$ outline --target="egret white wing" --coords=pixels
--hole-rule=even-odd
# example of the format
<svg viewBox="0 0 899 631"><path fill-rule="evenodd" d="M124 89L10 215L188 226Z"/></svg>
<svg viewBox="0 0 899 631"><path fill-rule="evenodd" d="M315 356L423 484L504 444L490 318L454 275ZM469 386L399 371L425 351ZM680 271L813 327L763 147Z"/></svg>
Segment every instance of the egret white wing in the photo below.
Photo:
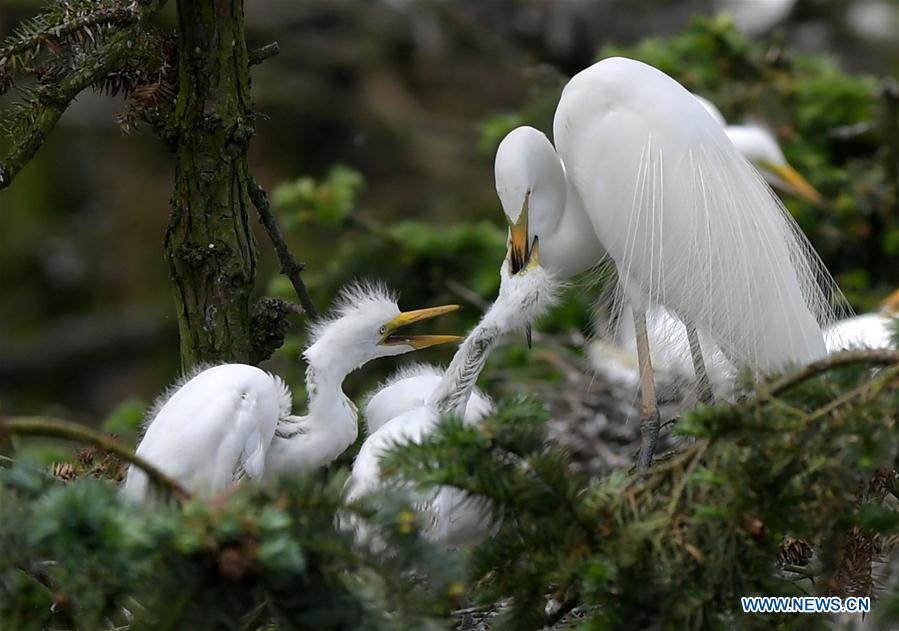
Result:
<svg viewBox="0 0 899 631"><path fill-rule="evenodd" d="M279 381L255 367L238 364L226 364L205 370L180 387L160 408L150 423L137 450L138 454L192 492L204 495L221 491L230 484L238 468L243 467L250 477L258 477L266 448L271 441L283 399ZM129 471L122 491L125 496L141 501L146 495L147 485L144 473L133 466Z"/></svg>

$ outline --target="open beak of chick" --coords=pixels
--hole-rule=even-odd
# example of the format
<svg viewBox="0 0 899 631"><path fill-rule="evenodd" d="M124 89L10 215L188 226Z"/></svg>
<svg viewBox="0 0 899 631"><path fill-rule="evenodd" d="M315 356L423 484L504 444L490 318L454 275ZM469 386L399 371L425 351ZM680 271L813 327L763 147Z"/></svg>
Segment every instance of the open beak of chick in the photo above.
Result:
<svg viewBox="0 0 899 631"><path fill-rule="evenodd" d="M509 251L510 265L510 273L515 276L523 269L530 269L539 264L539 238L535 235L532 241L529 245L528 236L528 216L530 191L525 196L521 212L515 222L509 221L510 241ZM532 347L532 327L528 324L525 330L528 348Z"/></svg>
<svg viewBox="0 0 899 631"><path fill-rule="evenodd" d="M398 329L420 321L427 320L445 314L453 312L459 309L459 305L445 305L417 310L402 312L395 318L381 327L379 331L381 338L380 345L405 345L410 346L417 350L448 343L459 343L464 337L451 335L406 335L398 333Z"/></svg>
<svg viewBox="0 0 899 631"><path fill-rule="evenodd" d="M788 164L775 164L766 162L761 166L775 175L788 186L791 192L803 199L815 205L820 205L822 198L821 194L800 174L792 167Z"/></svg>

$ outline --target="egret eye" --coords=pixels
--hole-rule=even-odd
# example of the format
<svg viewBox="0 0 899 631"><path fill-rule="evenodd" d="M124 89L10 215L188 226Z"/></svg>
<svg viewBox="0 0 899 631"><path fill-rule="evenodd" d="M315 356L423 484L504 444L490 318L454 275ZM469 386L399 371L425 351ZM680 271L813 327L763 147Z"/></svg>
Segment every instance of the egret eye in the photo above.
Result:
<svg viewBox="0 0 899 631"><path fill-rule="evenodd" d="M382 325L379 330L379 333L383 335L384 334L387 332L387 328L386 325Z"/></svg>

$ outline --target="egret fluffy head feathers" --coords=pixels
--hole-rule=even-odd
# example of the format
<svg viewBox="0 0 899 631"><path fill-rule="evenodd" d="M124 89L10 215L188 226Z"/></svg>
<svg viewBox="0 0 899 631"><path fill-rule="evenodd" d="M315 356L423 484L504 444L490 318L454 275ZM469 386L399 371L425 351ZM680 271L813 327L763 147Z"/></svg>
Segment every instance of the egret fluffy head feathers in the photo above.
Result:
<svg viewBox="0 0 899 631"><path fill-rule="evenodd" d="M530 328L530 323L542 315L555 304L559 283L554 274L540 264L540 250L539 239L535 237L527 251L526 257L519 271L513 273L512 266L513 253L511 246L501 268L499 295L490 312L500 323L501 328L508 330Z"/></svg>
<svg viewBox="0 0 899 631"><path fill-rule="evenodd" d="M342 290L330 315L312 324L310 330L311 343L303 354L309 363L321 359L342 366L346 365L355 368L368 361L379 357L392 356L441 344L460 341L462 337L450 335L405 335L399 331L402 327L457 310L459 305L448 305L405 312L400 311L397 302L397 296L381 284L355 283Z"/></svg>

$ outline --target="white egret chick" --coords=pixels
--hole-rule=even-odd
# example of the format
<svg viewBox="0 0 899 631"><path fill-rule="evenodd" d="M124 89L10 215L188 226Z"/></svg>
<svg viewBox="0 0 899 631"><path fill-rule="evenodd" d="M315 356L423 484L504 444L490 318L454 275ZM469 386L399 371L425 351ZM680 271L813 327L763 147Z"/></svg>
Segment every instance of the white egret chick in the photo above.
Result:
<svg viewBox="0 0 899 631"><path fill-rule="evenodd" d="M459 305L447 305L400 313L395 297L382 288L357 284L342 293L331 317L314 323L310 332L312 342L302 354L308 365L306 373L306 387L309 398L309 415L284 419L279 425L266 462L266 478L326 465L336 458L354 442L358 435L358 413L355 405L341 390L345 376L376 357L393 356L441 344L460 341L462 337L451 335L404 335L397 332L401 327L457 310Z"/></svg>
<svg viewBox="0 0 899 631"><path fill-rule="evenodd" d="M825 351L821 326L833 320L831 297L839 293L814 251L757 172L739 153L719 125L684 87L654 67L629 59L608 58L573 76L563 91L554 119L555 150L540 132L513 130L516 140L510 147L504 139L496 158L496 188L511 227L513 260L526 258L529 240L539 236L545 261L585 258L583 252L555 250L554 243L565 243L580 235L562 235L563 215L580 208L591 224L595 238L616 264L624 296L633 308L643 400L643 443L638 465L644 470L651 461L659 426L645 316L650 305L661 304L689 327L691 352L701 358L697 328L708 334L734 366L768 373L823 357ZM576 204L566 200L571 191L577 195Z"/></svg>
<svg viewBox="0 0 899 631"><path fill-rule="evenodd" d="M789 194L793 194L817 205L821 202L821 195L808 181L789 164L773 134L767 129L757 124L729 125L715 105L706 98L693 94L696 99L723 128L725 133L740 153L758 169L770 186Z"/></svg>
<svg viewBox="0 0 899 631"><path fill-rule="evenodd" d="M838 321L827 328L824 334L827 347L829 352L838 352L844 350L885 349L894 347L893 341L895 333L899 324L899 290L892 293L881 303L879 313L868 313Z"/></svg>
<svg viewBox="0 0 899 631"><path fill-rule="evenodd" d="M258 480L328 464L354 442L357 435L356 408L340 389L345 376L370 360L460 340L458 336L400 334L400 327L456 310L457 304L401 313L394 297L381 287L357 284L343 291L331 316L313 324L310 333L311 342L302 355L307 362L306 386L309 399L309 415L291 416L292 398L283 380L250 365L228 364L210 367L189 378L156 406L137 453L198 496L212 496L245 477ZM122 490L124 496L140 501L147 499L148 481L142 470L131 466Z"/></svg>
<svg viewBox="0 0 899 631"><path fill-rule="evenodd" d="M535 242L519 273L511 274L509 256L501 267L501 286L497 299L478 324L465 339L438 384L422 404L391 419L382 425L364 442L354 463L352 473L347 483L347 499L354 500L382 486L380 461L384 453L399 442L422 442L434 428L443 413L460 413L465 410L477 379L490 353L502 335L525 327L542 314L553 304L557 284L551 274L539 266L539 246ZM450 547L476 544L491 533L489 507L483 499L472 497L458 489L443 487L421 500L420 507L428 516L430 524L428 536Z"/></svg>
<svg viewBox="0 0 899 631"><path fill-rule="evenodd" d="M367 433L371 435L387 422L396 416L425 404L432 393L439 386L444 374L444 370L436 366L425 364L412 364L397 371L373 393L364 406L364 416ZM477 424L493 410L493 403L489 397L478 388L474 388L465 408L462 418L467 425Z"/></svg>
<svg viewBox="0 0 899 631"><path fill-rule="evenodd" d="M280 378L253 366L241 364L224 364L203 369L175 385L174 391L163 396L148 414L151 419L136 453L182 485L188 492L207 497L220 492L244 476L258 480L263 474L267 450L279 420L290 415L292 399L289 388ZM148 501L152 489L147 475L140 469L131 465L121 491L124 496L135 501Z"/></svg>

